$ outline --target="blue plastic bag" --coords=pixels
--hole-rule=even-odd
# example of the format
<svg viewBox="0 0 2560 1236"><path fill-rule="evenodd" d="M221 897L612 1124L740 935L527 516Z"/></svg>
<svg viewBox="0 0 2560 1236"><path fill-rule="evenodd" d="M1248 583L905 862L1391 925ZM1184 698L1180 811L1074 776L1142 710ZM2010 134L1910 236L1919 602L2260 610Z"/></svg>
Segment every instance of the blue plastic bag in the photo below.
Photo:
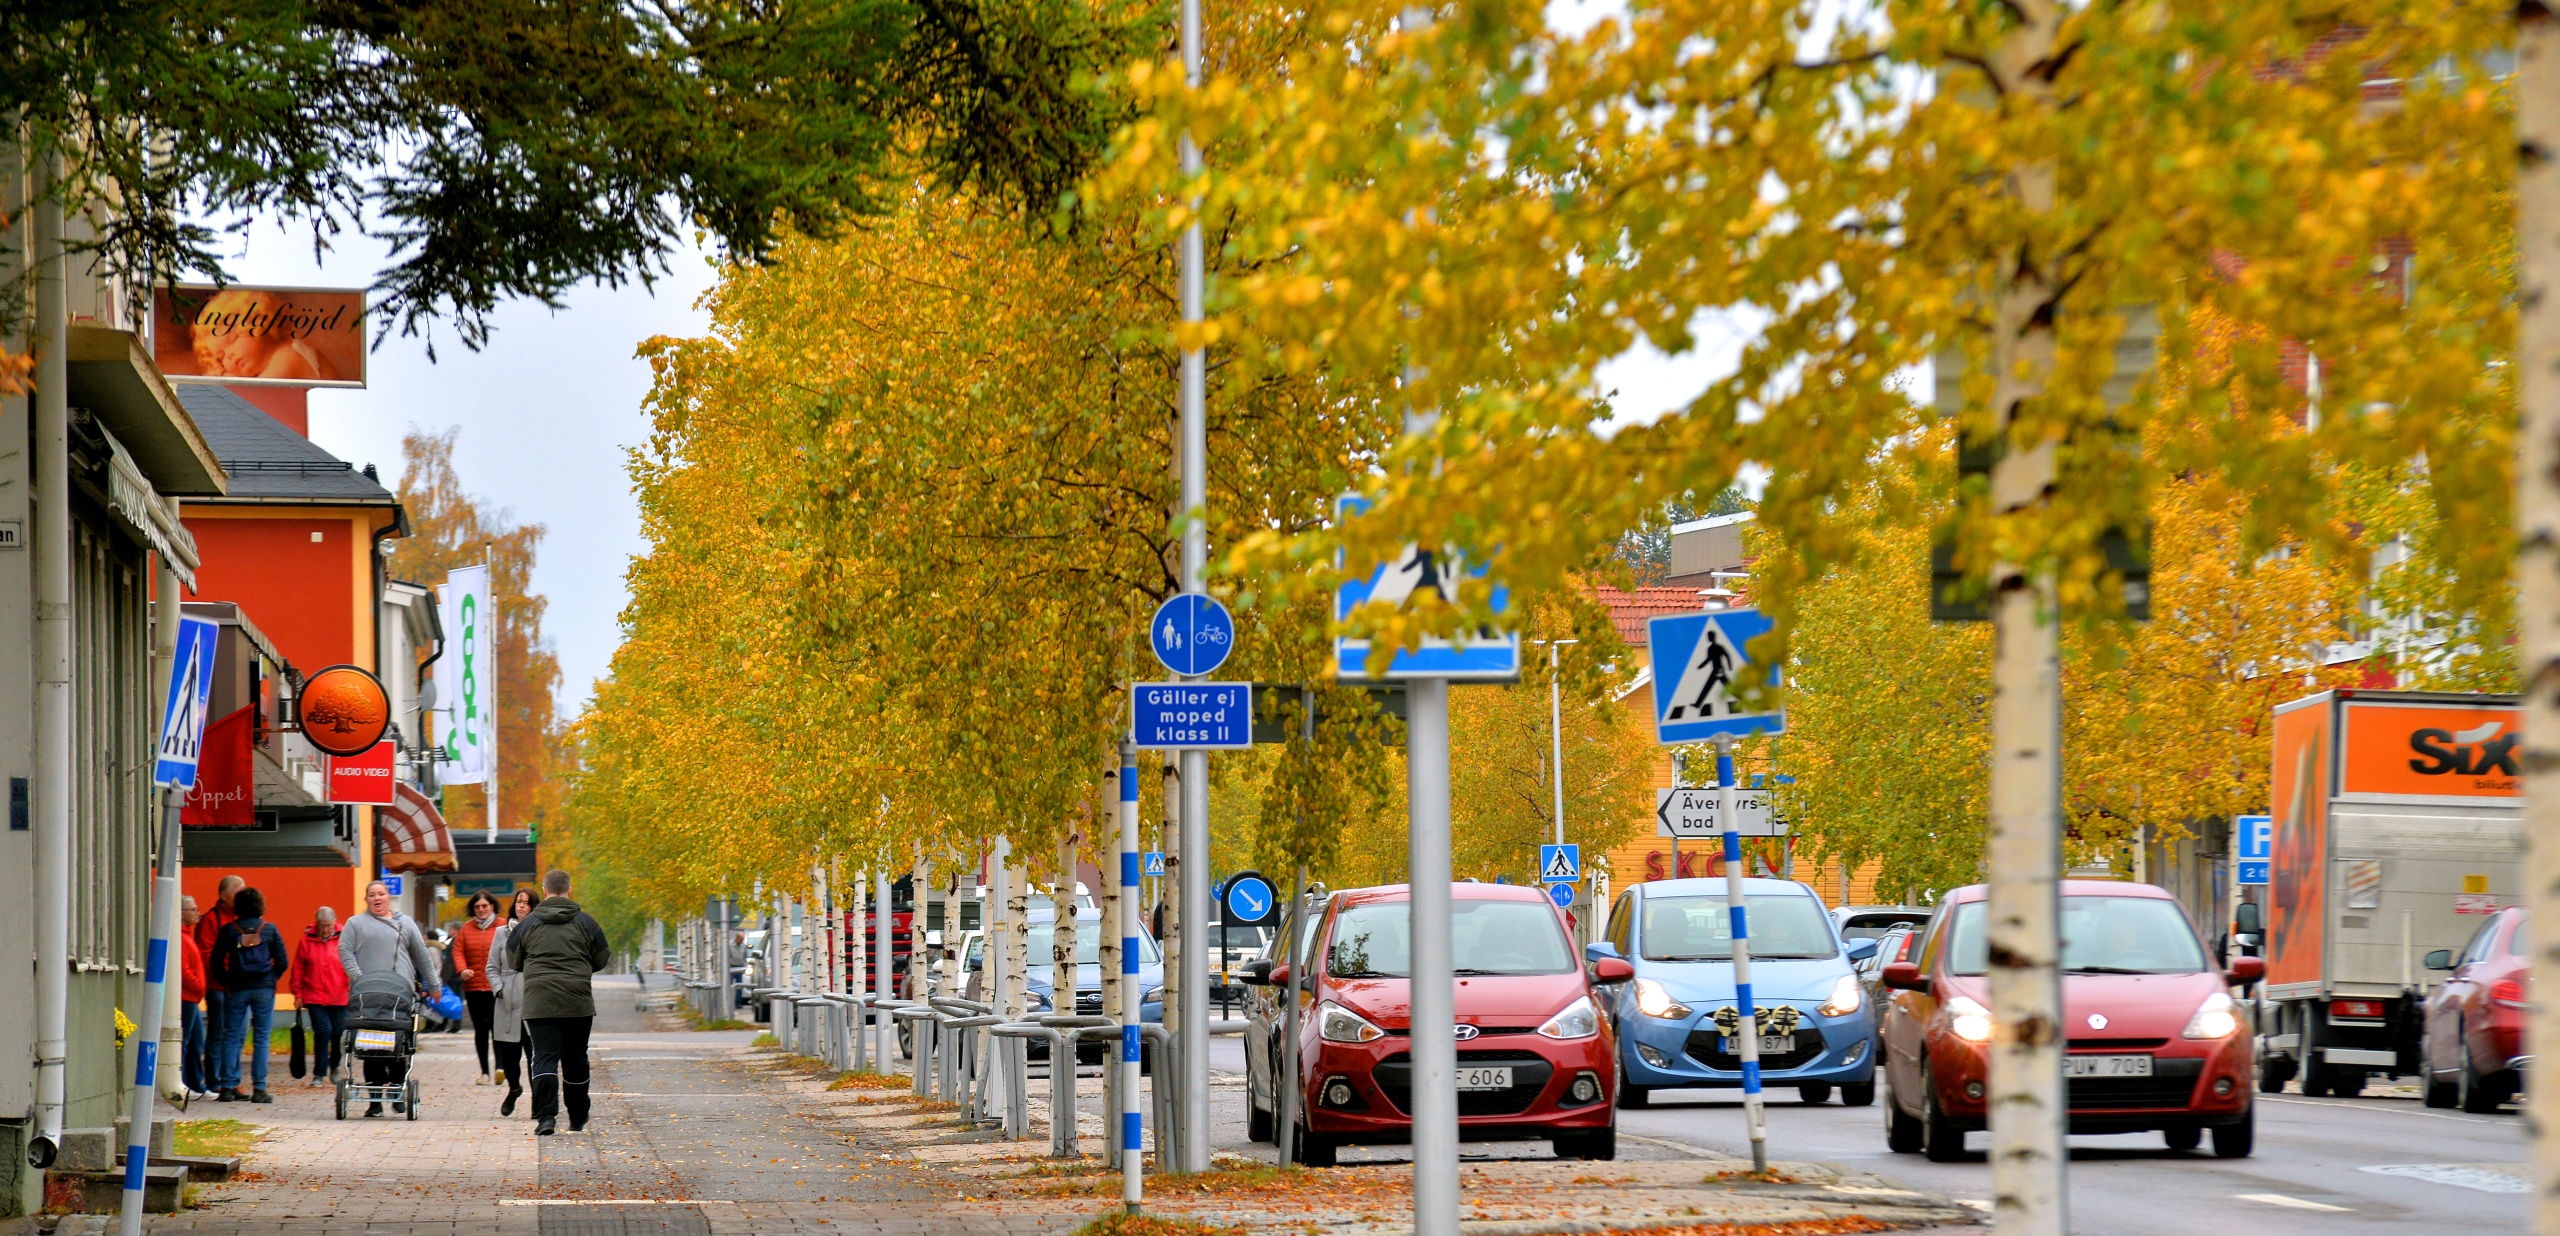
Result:
<svg viewBox="0 0 2560 1236"><path fill-rule="evenodd" d="M447 987L442 989L430 1004L437 1014L448 1022L459 1022L465 1014L464 1000L454 989Z"/></svg>

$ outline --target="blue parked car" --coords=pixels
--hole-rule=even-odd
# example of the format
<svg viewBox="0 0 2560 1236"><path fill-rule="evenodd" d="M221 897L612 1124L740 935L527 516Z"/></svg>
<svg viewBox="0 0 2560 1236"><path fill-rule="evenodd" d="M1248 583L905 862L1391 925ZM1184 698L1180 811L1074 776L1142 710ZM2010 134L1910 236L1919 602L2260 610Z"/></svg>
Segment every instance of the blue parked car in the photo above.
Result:
<svg viewBox="0 0 2560 1236"><path fill-rule="evenodd" d="M1586 946L1590 958L1621 957L1634 965L1635 980L1610 989L1621 1059L1620 1106L1645 1108L1652 1090L1681 1087L1740 1088L1741 1077L1726 879L1649 881L1628 887L1617 899L1606 924L1606 941ZM1744 882L1764 1087L1795 1086L1806 1103L1826 1102L1836 1086L1847 1106L1870 1105L1875 1095L1877 1033L1853 964L1876 949L1874 940L1845 941L1812 888L1795 881L1753 878Z"/></svg>
<svg viewBox="0 0 2560 1236"><path fill-rule="evenodd" d="M1033 1014L1055 1010L1053 979L1054 911L1050 906L1035 902L1028 909L1027 1004ZM1100 959L1103 928L1099 909L1084 906L1076 914L1077 977L1076 1013L1099 1014L1102 1010ZM1142 925L1138 937L1140 952L1137 980L1141 991L1141 1020L1147 1022L1162 1022L1163 955ZM1079 1062L1096 1063L1102 1061L1106 1047L1097 1041L1079 1044ZM1046 1058L1045 1044L1035 1039L1030 1045L1030 1059Z"/></svg>

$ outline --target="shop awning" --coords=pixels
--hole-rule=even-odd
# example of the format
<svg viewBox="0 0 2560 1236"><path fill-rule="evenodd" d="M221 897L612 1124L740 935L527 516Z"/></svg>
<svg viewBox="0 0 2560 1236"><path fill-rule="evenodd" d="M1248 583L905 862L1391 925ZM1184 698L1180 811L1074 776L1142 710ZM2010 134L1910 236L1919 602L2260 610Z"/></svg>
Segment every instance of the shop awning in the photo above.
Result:
<svg viewBox="0 0 2560 1236"><path fill-rule="evenodd" d="M449 829L432 801L414 786L404 781L397 784L394 804L378 808L375 814L375 840L380 869L386 872L415 873L456 871L458 865L454 844Z"/></svg>

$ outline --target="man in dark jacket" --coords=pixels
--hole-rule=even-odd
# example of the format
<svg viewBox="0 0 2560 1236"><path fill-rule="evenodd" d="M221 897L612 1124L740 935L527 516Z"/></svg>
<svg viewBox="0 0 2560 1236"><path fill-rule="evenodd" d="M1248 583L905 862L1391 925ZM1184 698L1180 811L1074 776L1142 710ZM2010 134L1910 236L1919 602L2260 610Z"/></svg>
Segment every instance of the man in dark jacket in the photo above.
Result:
<svg viewBox="0 0 2560 1236"><path fill-rule="evenodd" d="M567 872L552 869L542 881L547 896L508 937L508 966L522 976L522 1022L532 1048L533 1114L539 1135L552 1135L564 1096L572 1133L583 1129L589 1114L587 1046L595 1012L591 978L610 963L609 949L603 929L568 896L572 882Z"/></svg>

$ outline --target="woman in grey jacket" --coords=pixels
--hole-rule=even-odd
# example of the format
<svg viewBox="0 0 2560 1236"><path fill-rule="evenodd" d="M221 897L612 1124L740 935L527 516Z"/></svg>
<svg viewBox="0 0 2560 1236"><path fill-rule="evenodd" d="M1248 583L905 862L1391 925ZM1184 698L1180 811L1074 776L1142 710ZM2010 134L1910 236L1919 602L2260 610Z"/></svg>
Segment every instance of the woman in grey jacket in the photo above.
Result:
<svg viewBox="0 0 2560 1236"><path fill-rule="evenodd" d="M512 898L506 922L499 927L490 951L489 972L496 998L492 1035L499 1071L509 1088L500 1105L501 1116L511 1116L524 1091L522 1083L523 1068L522 1019L523 976L508 963L509 933L529 915L537 901L531 889L519 889Z"/></svg>

